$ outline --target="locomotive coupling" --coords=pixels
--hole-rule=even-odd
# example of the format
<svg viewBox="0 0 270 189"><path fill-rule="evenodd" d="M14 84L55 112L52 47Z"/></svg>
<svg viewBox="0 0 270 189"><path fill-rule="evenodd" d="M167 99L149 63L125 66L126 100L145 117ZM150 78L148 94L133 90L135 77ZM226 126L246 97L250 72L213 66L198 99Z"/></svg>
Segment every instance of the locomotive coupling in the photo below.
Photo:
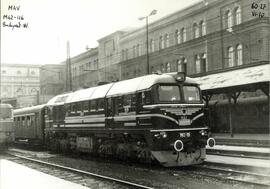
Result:
<svg viewBox="0 0 270 189"><path fill-rule="evenodd" d="M209 147L214 147L216 143L215 139L211 137L209 139L208 137L207 144Z"/></svg>
<svg viewBox="0 0 270 189"><path fill-rule="evenodd" d="M174 143L174 149L178 152L182 151L184 147L184 145L182 141L180 140L176 140Z"/></svg>

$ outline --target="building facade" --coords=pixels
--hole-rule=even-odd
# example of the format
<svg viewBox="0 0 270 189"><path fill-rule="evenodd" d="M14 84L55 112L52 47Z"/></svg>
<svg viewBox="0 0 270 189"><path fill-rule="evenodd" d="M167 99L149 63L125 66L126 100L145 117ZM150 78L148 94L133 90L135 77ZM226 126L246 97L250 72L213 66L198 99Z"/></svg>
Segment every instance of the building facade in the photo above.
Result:
<svg viewBox="0 0 270 189"><path fill-rule="evenodd" d="M208 75L229 72L267 64L269 64L270 56L270 37L269 0L204 0L164 17L148 25L148 32L146 35L146 27L117 31L98 40L99 46L75 57L71 58L71 73L73 90L97 85L101 81L123 80L140 76L147 74L147 66L150 73L159 71L164 73L169 72L185 72L188 76L196 78L203 77ZM269 86L267 90L242 91L238 94L241 109L252 113L247 113L240 118L239 110L234 110L236 125L241 123L236 132L254 131L259 132L267 132L269 120ZM212 97L210 105L216 104L217 101L223 104L216 108L211 107L212 117L217 124L213 130L217 132L228 132L228 118L224 115L228 114L228 94L217 94ZM261 115L261 118L253 117L252 122L242 121L251 116L254 109L258 112L253 115ZM148 33L148 43L145 39ZM147 60L149 56L149 63Z"/></svg>
<svg viewBox="0 0 270 189"><path fill-rule="evenodd" d="M39 104L39 99L40 85L39 80L40 74L39 65L23 64L1 64L1 91L0 93L1 97L1 101L7 101L10 99L17 101L13 104L17 107L25 107L34 105Z"/></svg>
<svg viewBox="0 0 270 189"><path fill-rule="evenodd" d="M45 103L54 96L55 96L64 92L65 90L65 83L64 85L65 77L65 66L62 62L62 64L52 64L42 65L40 68L40 103Z"/></svg>

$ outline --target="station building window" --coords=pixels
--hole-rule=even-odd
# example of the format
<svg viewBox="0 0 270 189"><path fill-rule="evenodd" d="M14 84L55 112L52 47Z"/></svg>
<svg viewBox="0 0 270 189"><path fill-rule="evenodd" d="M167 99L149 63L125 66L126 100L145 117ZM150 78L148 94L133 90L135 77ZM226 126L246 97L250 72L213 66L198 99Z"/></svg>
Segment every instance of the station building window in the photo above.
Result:
<svg viewBox="0 0 270 189"><path fill-rule="evenodd" d="M185 42L186 40L186 29L183 27L181 30L181 38L182 42Z"/></svg>
<svg viewBox="0 0 270 189"><path fill-rule="evenodd" d="M201 72L207 72L208 70L207 58L206 53L203 53L201 56Z"/></svg>
<svg viewBox="0 0 270 189"><path fill-rule="evenodd" d="M233 25L232 18L232 14L230 10L227 10L225 14L225 25L226 23L225 28L231 28Z"/></svg>
<svg viewBox="0 0 270 189"><path fill-rule="evenodd" d="M150 43L149 49L150 47L150 52L154 52L155 50L155 46L153 38L152 40L151 38Z"/></svg>
<svg viewBox="0 0 270 189"><path fill-rule="evenodd" d="M202 20L200 23L200 35L202 36L206 35L206 23Z"/></svg>
<svg viewBox="0 0 270 189"><path fill-rule="evenodd" d="M164 37L162 36L160 36L159 47L160 49L164 49Z"/></svg>
<svg viewBox="0 0 270 189"><path fill-rule="evenodd" d="M169 47L169 35L167 34L166 33L164 37L165 41L165 48Z"/></svg>
<svg viewBox="0 0 270 189"><path fill-rule="evenodd" d="M197 55L195 57L195 73L200 73L201 71L201 66L200 57L201 56Z"/></svg>
<svg viewBox="0 0 270 189"><path fill-rule="evenodd" d="M237 52L236 55L237 56L236 59L237 63L236 61L237 65L242 65L243 63L243 54L242 49L243 49L241 44L238 44L236 47Z"/></svg>
<svg viewBox="0 0 270 189"><path fill-rule="evenodd" d="M241 16L241 8L240 7L236 7L234 11L235 19L235 23L236 25L241 24L242 21Z"/></svg>
<svg viewBox="0 0 270 189"><path fill-rule="evenodd" d="M234 57L234 51L233 47L228 47L227 51L228 57L228 67L233 67L235 62Z"/></svg>
<svg viewBox="0 0 270 189"><path fill-rule="evenodd" d="M180 31L177 29L175 32L175 44L180 44L181 42L181 38Z"/></svg>
<svg viewBox="0 0 270 189"><path fill-rule="evenodd" d="M187 60L186 58L180 58L182 59L178 59L177 62L177 71L180 72L185 72L186 74L186 70Z"/></svg>
<svg viewBox="0 0 270 189"><path fill-rule="evenodd" d="M198 38L199 36L199 29L197 23L194 23L193 26L193 38Z"/></svg>
<svg viewBox="0 0 270 189"><path fill-rule="evenodd" d="M171 71L171 67L169 62L167 62L166 65L166 71L167 73Z"/></svg>

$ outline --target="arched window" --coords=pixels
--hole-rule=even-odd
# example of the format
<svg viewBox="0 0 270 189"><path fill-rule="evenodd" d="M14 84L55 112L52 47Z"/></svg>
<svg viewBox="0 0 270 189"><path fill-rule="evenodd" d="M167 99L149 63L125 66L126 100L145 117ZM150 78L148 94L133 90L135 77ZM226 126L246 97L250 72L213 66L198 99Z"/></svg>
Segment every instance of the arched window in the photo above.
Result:
<svg viewBox="0 0 270 189"><path fill-rule="evenodd" d="M166 64L166 72L170 72L171 70L170 63L168 61Z"/></svg>
<svg viewBox="0 0 270 189"><path fill-rule="evenodd" d="M150 41L150 52L154 52L155 51L155 47L154 40L152 38Z"/></svg>
<svg viewBox="0 0 270 189"><path fill-rule="evenodd" d="M241 24L242 20L241 19L241 11L240 7L236 7L235 12L234 10L235 16L235 23L236 25Z"/></svg>
<svg viewBox="0 0 270 189"><path fill-rule="evenodd" d="M205 72L209 70L208 69L207 58L206 53L203 53L201 56L201 72Z"/></svg>
<svg viewBox="0 0 270 189"><path fill-rule="evenodd" d="M166 33L164 39L165 37L165 48L169 47L169 35L167 34Z"/></svg>
<svg viewBox="0 0 270 189"><path fill-rule="evenodd" d="M236 46L237 52L236 56L237 54L237 65L242 65L243 63L243 55L242 46L243 45L239 44Z"/></svg>
<svg viewBox="0 0 270 189"><path fill-rule="evenodd" d="M228 67L233 67L234 65L234 51L233 47L228 47Z"/></svg>
<svg viewBox="0 0 270 189"><path fill-rule="evenodd" d="M197 55L195 57L195 73L200 73L201 71L200 57L201 56Z"/></svg>
<svg viewBox="0 0 270 189"><path fill-rule="evenodd" d="M159 45L160 49L163 49L164 47L164 40L163 36L160 36L160 40Z"/></svg>
<svg viewBox="0 0 270 189"><path fill-rule="evenodd" d="M21 75L22 74L20 70L18 72L17 70L17 75Z"/></svg>
<svg viewBox="0 0 270 189"><path fill-rule="evenodd" d="M35 75L35 71L31 71L31 75Z"/></svg>
<svg viewBox="0 0 270 189"><path fill-rule="evenodd" d="M185 72L186 74L186 69L187 59L185 58L181 58L183 59L179 59L175 62L177 62L177 71L180 72Z"/></svg>
<svg viewBox="0 0 270 189"><path fill-rule="evenodd" d="M125 52L122 48L121 55L122 60L125 60ZM73 71L74 73L74 68Z"/></svg>
<svg viewBox="0 0 270 189"><path fill-rule="evenodd" d="M133 46L133 57L134 57L138 56L136 55L137 51L136 49L136 46L137 45Z"/></svg>
<svg viewBox="0 0 270 189"><path fill-rule="evenodd" d="M163 64L161 64L160 66L160 70L163 74L165 71L165 69Z"/></svg>
<svg viewBox="0 0 270 189"><path fill-rule="evenodd" d="M180 31L177 29L175 33L175 41L176 43L174 44L180 44L181 42L181 38Z"/></svg>
<svg viewBox="0 0 270 189"><path fill-rule="evenodd" d="M137 56L141 56L141 47L139 43L137 46Z"/></svg>
<svg viewBox="0 0 270 189"><path fill-rule="evenodd" d="M193 26L193 38L198 38L199 36L199 29L197 23L194 23Z"/></svg>
<svg viewBox="0 0 270 189"><path fill-rule="evenodd" d="M183 28L181 30L181 38L182 42L185 42L186 40L186 30L187 29Z"/></svg>
<svg viewBox="0 0 270 189"><path fill-rule="evenodd" d="M201 36L207 35L206 34L206 25L204 21L202 20L200 23L200 30Z"/></svg>
<svg viewBox="0 0 270 189"><path fill-rule="evenodd" d="M154 67L155 66L151 66L151 73L154 73L155 72Z"/></svg>
<svg viewBox="0 0 270 189"><path fill-rule="evenodd" d="M233 26L232 19L232 14L230 10L228 10L228 12L227 10L225 14L226 28L231 28Z"/></svg>

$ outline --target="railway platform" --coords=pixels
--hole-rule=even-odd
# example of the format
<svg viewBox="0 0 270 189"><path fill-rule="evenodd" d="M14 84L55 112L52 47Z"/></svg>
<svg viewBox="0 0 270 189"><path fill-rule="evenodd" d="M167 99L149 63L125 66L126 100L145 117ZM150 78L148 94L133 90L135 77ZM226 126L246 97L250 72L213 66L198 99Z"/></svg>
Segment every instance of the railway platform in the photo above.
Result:
<svg viewBox="0 0 270 189"><path fill-rule="evenodd" d="M213 137L215 138L218 145L240 146L257 147L270 147L270 134L233 134L233 136L232 137L230 133L213 133Z"/></svg>
<svg viewBox="0 0 270 189"><path fill-rule="evenodd" d="M54 189L64 188L67 189L86 189L88 188L83 186L49 175L32 169L10 161L5 159L0 159L0 188L3 189L13 189L17 188L24 189L49 189L47 188Z"/></svg>

